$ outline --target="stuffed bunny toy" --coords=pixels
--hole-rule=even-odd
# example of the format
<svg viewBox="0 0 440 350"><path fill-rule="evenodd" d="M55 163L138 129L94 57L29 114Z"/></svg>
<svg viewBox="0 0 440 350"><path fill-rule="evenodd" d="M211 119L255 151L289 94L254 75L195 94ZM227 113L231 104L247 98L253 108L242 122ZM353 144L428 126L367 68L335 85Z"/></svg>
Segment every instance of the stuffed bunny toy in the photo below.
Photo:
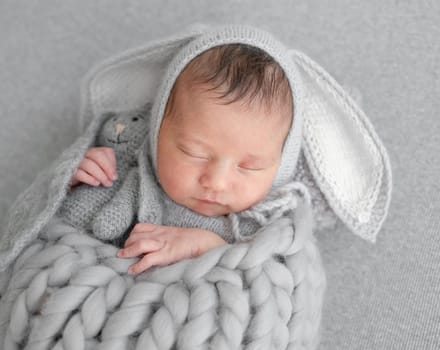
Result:
<svg viewBox="0 0 440 350"><path fill-rule="evenodd" d="M148 105L141 110L118 113L108 112L104 117L104 121L96 140L96 146L110 147L114 148L117 164L118 179L114 181L112 187L95 187L85 184L72 188L58 212L63 219L74 226L84 230L103 240L111 240L122 235L131 227L135 220L138 206L138 188L139 184L137 163L138 151L147 136L148 128L148 120L152 106ZM160 222L159 210L152 213L151 222Z"/></svg>

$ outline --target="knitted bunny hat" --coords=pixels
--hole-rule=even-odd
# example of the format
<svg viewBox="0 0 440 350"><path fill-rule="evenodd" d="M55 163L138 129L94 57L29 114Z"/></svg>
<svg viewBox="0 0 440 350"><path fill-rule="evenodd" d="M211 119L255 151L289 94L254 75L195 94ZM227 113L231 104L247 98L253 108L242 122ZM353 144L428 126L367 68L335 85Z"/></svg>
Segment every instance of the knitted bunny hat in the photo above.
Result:
<svg viewBox="0 0 440 350"><path fill-rule="evenodd" d="M103 63L91 72L85 86L85 102L82 115L82 126L87 125L90 119L107 110L120 111L137 108L147 101L154 101L151 120L149 142L145 142L141 154L140 162L146 162L147 155L151 156L153 168L157 167L157 142L159 130L170 92L176 80L187 64L199 54L213 47L225 44L241 43L260 48L274 58L284 71L290 84L294 103L293 122L284 146L280 167L273 185L274 190L288 183L295 173L299 154L303 152L314 181L337 216L356 234L373 242L386 216L391 196L391 170L387 153L368 119L343 89L318 65L302 53L289 49L270 34L254 27L239 25L226 25L213 27L199 26L178 35L157 41L148 46L131 51Z"/></svg>
<svg viewBox="0 0 440 350"><path fill-rule="evenodd" d="M290 84L295 107L293 113L293 124L285 143L281 162L274 186L285 184L288 180L292 180L301 145L301 133L304 113L302 111L303 107L301 85L298 81L299 74L295 65L289 64L291 60L287 49L267 32L257 31L253 28L242 26L228 26L214 29L196 38L183 47L176 55L169 65L159 89L158 96L153 107L150 129L150 143L153 166L156 171L157 165L157 146L159 130L171 90L176 80L187 64L197 56L209 49L219 45L241 43L256 46L272 56L285 72Z"/></svg>

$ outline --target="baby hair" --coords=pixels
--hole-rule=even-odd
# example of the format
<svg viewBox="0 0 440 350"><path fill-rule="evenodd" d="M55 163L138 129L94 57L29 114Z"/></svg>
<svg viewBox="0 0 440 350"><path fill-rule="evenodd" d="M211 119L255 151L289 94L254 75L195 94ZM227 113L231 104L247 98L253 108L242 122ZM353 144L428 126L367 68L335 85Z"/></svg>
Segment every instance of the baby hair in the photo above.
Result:
<svg viewBox="0 0 440 350"><path fill-rule="evenodd" d="M293 102L289 82L282 68L273 58L261 49L245 44L226 44L211 48L193 59L185 68L175 85L171 94L169 103L172 107L175 89L183 79L189 86L193 86L218 93L219 103L229 104L240 101L248 105L257 103L269 110L273 107L291 106Z"/></svg>

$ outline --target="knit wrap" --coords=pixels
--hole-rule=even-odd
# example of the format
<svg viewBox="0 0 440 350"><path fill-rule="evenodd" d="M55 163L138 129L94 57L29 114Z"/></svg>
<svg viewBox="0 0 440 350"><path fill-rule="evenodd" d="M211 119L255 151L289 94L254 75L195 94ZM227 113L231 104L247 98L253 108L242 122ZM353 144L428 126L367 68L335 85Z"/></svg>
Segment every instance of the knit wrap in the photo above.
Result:
<svg viewBox="0 0 440 350"><path fill-rule="evenodd" d="M128 267L137 260L116 258L117 248L94 238L57 219L51 220L37 240L27 247L12 266L12 276L0 304L0 337L3 350L18 349L180 349L316 349L325 283L325 278L319 253L312 232L312 214L310 204L303 197L296 201L295 215L277 219L259 231L255 237L247 242L219 247L198 258L185 260L169 266L155 269L135 277L127 274Z"/></svg>

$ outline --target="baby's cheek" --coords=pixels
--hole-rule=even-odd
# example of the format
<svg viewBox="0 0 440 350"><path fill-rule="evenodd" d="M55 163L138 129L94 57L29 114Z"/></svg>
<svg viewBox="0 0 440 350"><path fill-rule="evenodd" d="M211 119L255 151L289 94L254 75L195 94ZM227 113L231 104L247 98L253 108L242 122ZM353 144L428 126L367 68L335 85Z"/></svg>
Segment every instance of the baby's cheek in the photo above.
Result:
<svg viewBox="0 0 440 350"><path fill-rule="evenodd" d="M250 207L262 201L266 196L269 192L272 185L272 182L270 178L261 178L259 179L254 179L254 181L250 180L246 182L241 186L242 190L237 192L242 196L241 200L244 207L245 206Z"/></svg>
<svg viewBox="0 0 440 350"><path fill-rule="evenodd" d="M239 212L247 209L253 205L255 201L255 194L252 190L248 183L237 183L233 186L228 194L229 204L233 212Z"/></svg>
<svg viewBox="0 0 440 350"><path fill-rule="evenodd" d="M178 202L182 199L190 194L194 188L194 184L197 180L196 178L197 176L193 169L182 163L176 162L174 166L169 168L167 172L162 175L162 185L166 193L174 200Z"/></svg>

